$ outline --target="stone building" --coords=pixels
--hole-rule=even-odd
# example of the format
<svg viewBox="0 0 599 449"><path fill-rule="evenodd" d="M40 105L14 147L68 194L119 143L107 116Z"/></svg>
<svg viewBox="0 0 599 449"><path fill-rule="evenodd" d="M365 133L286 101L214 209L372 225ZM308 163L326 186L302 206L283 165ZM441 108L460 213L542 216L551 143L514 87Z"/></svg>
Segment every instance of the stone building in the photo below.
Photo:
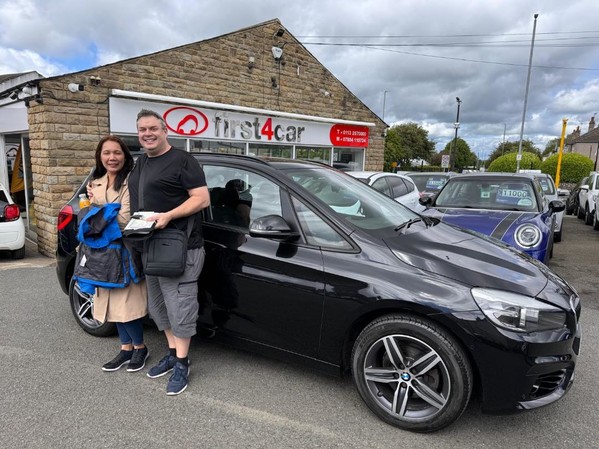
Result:
<svg viewBox="0 0 599 449"><path fill-rule="evenodd" d="M133 151L140 151L135 125L136 114L143 107L162 113L169 126L169 140L174 145L192 152L203 151L232 152L242 154L279 156L317 160L336 165L378 171L383 167L384 131L387 125L354 95L275 19L214 38L74 73L48 78L33 74L20 83L0 79L0 182L8 184L18 175L22 177L29 237L37 241L40 253L54 256L57 242L56 224L60 207L71 198L76 188L88 174L94 163L94 150L99 139L110 132L123 137ZM16 145L22 164L15 168L15 155L8 154L8 148Z"/></svg>

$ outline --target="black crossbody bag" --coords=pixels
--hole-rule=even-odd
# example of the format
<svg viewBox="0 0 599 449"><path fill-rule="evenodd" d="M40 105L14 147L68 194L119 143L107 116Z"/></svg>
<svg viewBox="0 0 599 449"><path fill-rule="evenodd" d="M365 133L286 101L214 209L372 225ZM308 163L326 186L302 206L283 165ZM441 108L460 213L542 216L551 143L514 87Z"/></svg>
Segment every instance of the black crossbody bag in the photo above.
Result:
<svg viewBox="0 0 599 449"><path fill-rule="evenodd" d="M188 219L186 232L175 228L154 229L148 238L144 240L142 259L145 274L149 275L167 277L179 277L184 273L186 264L186 256L189 237L191 233L194 221L194 217L192 214ZM145 157L140 168L138 195L139 209L144 211L143 190L143 169L146 161Z"/></svg>

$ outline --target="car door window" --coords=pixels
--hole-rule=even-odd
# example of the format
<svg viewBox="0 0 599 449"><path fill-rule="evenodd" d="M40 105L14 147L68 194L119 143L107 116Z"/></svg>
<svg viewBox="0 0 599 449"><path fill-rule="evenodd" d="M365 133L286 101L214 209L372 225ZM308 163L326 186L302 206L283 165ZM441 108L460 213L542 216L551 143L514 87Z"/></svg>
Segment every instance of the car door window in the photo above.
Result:
<svg viewBox="0 0 599 449"><path fill-rule="evenodd" d="M212 222L222 224L247 228L252 220L267 215L282 215L280 195L280 190L277 184L261 175L239 168L205 165L203 168L206 176L211 202Z"/></svg>
<svg viewBox="0 0 599 449"><path fill-rule="evenodd" d="M392 197L396 198L404 195L408 193L408 190L404 182L401 178L397 177L388 177L388 182L390 183L393 192Z"/></svg>
<svg viewBox="0 0 599 449"><path fill-rule="evenodd" d="M342 237L339 233L304 204L295 198L292 198L293 205L299 220L299 222L308 244L324 248L342 250L351 250L353 246Z"/></svg>
<svg viewBox="0 0 599 449"><path fill-rule="evenodd" d="M372 187L374 188L380 192L388 196L392 196L390 188L385 178L379 178L373 182Z"/></svg>

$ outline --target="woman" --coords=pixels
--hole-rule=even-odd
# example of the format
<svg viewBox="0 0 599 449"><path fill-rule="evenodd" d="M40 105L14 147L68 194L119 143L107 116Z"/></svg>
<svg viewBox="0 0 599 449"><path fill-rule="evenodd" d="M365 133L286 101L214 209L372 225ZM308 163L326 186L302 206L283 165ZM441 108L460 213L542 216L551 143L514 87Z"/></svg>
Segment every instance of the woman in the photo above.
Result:
<svg viewBox="0 0 599 449"><path fill-rule="evenodd" d="M102 370L110 372L115 371L128 364L127 372L134 372L143 369L149 354L148 350L144 343L142 318L147 314L147 293L145 280L138 283L131 282L124 288L97 288L94 298L93 318L101 322L107 321L116 323L121 345L121 350L114 359L103 365ZM117 219L121 232L130 218L130 210L129 191L127 182L129 173L134 165L134 160L126 144L118 137L110 135L100 139L95 154L96 166L87 190L92 204L103 205L107 203L121 203Z"/></svg>

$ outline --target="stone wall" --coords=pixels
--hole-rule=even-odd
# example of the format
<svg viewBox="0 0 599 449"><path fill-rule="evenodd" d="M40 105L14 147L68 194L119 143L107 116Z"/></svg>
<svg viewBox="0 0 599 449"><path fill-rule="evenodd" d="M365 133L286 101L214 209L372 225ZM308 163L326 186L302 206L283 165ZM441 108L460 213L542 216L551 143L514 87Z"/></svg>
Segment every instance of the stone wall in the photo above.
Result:
<svg viewBox="0 0 599 449"><path fill-rule="evenodd" d="M60 207L68 200L94 164L94 152L98 140L109 131L108 98L112 89L117 89L207 101L339 119L373 122L378 126L370 129L370 140L365 163L365 170L382 170L384 145L383 122L358 99L296 40L287 30L281 38L274 35L281 25L277 19L263 24L211 39L119 62L85 71L40 81L42 104L32 101L29 110L30 140L36 215L38 222L38 248L43 254L53 256L56 248L56 221ZM283 47L283 57L278 62L272 55L272 46ZM84 85L84 90L73 93L68 90L69 82ZM254 59L253 67L247 66L251 55ZM100 78L99 86L94 83L92 77Z"/></svg>

